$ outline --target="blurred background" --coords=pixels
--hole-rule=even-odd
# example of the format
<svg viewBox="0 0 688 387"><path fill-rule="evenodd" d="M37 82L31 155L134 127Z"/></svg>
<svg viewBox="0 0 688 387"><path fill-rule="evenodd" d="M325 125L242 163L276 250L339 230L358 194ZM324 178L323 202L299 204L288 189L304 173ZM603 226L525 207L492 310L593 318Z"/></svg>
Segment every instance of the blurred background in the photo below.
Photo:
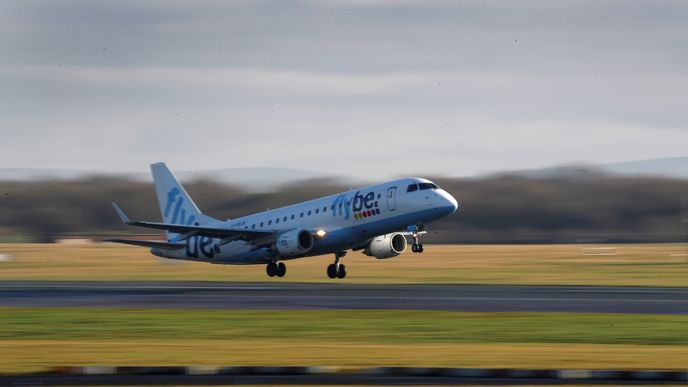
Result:
<svg viewBox="0 0 688 387"><path fill-rule="evenodd" d="M460 213L430 225L427 241L433 243L610 243L685 242L688 237L685 221L688 182L679 174L688 170L688 157L662 161L667 169L655 170L652 174L611 172L601 168L567 167L498 174L467 178L436 177L428 176L459 199ZM18 171L13 172L14 180L0 181L0 242L45 242L73 238L100 238L110 235L145 233L151 231L134 229L122 225L111 206L110 202L118 202L133 216L139 219L160 219L153 186L146 173L124 176L92 175L74 172L72 177L48 178L55 171ZM347 190L373 181L364 179L318 176L313 171L259 169L219 170L182 173L187 190L202 210L209 215L227 219ZM633 165L652 165L658 162L649 161Z"/></svg>

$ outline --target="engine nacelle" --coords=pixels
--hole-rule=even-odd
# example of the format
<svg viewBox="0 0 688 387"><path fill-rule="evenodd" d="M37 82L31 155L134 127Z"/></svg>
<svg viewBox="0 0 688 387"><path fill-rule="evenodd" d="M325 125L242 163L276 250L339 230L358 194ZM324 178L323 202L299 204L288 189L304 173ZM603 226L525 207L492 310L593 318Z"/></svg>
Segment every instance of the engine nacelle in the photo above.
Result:
<svg viewBox="0 0 688 387"><path fill-rule="evenodd" d="M278 238L276 242L276 248L279 254L284 257L292 257L305 254L313 248L314 243L314 239L313 235L310 231L301 229L302 230L294 230L283 233Z"/></svg>
<svg viewBox="0 0 688 387"><path fill-rule="evenodd" d="M385 259L395 257L399 255L405 251L407 244L406 238L401 233L393 233L391 234L387 234L375 237L364 250L363 253L369 256L372 256L378 259Z"/></svg>

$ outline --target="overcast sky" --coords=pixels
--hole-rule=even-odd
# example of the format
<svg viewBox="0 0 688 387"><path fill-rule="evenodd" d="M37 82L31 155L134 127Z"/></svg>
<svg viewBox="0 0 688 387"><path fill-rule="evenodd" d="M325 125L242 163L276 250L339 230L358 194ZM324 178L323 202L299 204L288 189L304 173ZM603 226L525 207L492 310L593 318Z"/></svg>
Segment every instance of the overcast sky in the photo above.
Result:
<svg viewBox="0 0 688 387"><path fill-rule="evenodd" d="M164 161L177 170L249 167L285 167L372 178L410 174L462 176L509 169L534 168L578 162L596 163L688 155L688 1L554 1L380 2L363 0L278 2L230 1L51 1L3 0L0 4L0 167L84 169L110 171L146 171L150 162Z"/></svg>

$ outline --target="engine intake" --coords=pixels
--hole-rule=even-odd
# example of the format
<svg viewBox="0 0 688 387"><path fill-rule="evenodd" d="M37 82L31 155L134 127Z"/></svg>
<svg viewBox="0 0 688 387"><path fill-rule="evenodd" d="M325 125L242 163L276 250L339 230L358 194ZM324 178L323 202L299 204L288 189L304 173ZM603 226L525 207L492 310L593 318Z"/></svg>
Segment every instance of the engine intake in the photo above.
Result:
<svg viewBox="0 0 688 387"><path fill-rule="evenodd" d="M305 254L313 248L314 242L313 234L310 231L301 229L302 230L294 230L283 233L278 238L276 242L276 248L279 254L284 257L292 257Z"/></svg>
<svg viewBox="0 0 688 387"><path fill-rule="evenodd" d="M406 238L401 233L393 233L391 234L387 234L375 237L364 250L363 253L369 256L372 256L378 259L385 259L395 257L399 255L405 251L407 244Z"/></svg>

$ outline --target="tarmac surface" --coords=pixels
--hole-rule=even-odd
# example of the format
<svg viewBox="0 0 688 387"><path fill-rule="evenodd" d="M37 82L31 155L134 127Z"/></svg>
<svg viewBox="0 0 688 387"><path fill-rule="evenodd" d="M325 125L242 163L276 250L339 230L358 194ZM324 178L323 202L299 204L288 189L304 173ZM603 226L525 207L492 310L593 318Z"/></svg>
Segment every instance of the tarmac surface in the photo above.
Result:
<svg viewBox="0 0 688 387"><path fill-rule="evenodd" d="M314 284L294 283L143 282L25 282L12 281L0 283L0 306L163 308L269 309L297 310L302 309L335 310L340 309L405 309L496 312L517 311L632 313L661 314L688 314L688 288L560 286L458 285L385 285L351 284L340 282Z"/></svg>

